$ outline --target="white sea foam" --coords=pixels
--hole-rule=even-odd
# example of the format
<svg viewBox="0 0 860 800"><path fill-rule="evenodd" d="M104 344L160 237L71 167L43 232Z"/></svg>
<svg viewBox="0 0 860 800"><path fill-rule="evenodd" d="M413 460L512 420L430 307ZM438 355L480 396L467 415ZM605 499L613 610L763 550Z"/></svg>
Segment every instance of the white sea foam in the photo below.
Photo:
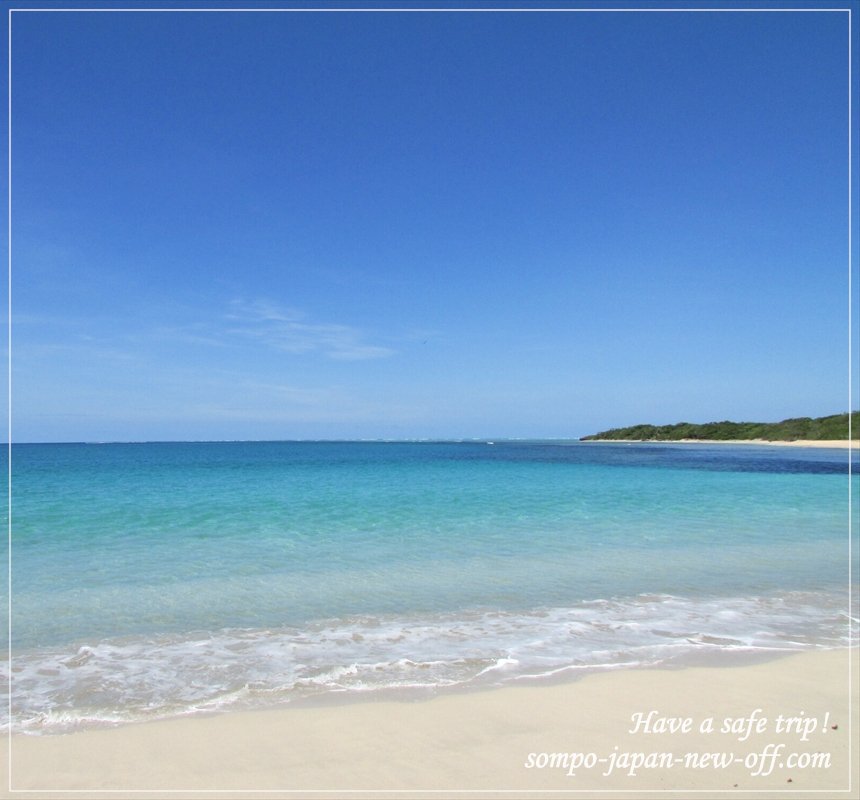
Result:
<svg viewBox="0 0 860 800"><path fill-rule="evenodd" d="M434 690L447 687L496 685L517 680L633 666L667 664L695 653L768 652L847 645L851 621L845 596L794 592L780 596L694 599L665 595L642 595L636 598L595 600L564 608L541 608L518 613L495 610L403 616L362 616L322 621L302 627L230 630L149 637L131 637L16 653L11 662L13 729L29 733L58 732L99 725L284 703L305 698L387 690ZM6 660L0 678L6 686L10 665Z"/></svg>

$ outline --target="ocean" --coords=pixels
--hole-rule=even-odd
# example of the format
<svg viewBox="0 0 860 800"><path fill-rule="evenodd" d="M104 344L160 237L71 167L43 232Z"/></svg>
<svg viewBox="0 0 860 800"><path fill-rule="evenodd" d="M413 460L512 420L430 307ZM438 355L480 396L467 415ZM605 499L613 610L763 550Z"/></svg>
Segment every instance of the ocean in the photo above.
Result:
<svg viewBox="0 0 860 800"><path fill-rule="evenodd" d="M757 446L503 441L470 442L265 442L12 445L10 647L0 666L4 692L11 680L11 729L27 733L49 733L183 715L374 696L411 697L628 667L666 666L843 646L856 637L857 570L849 584L849 492L860 509L856 483L849 489L847 450Z"/></svg>

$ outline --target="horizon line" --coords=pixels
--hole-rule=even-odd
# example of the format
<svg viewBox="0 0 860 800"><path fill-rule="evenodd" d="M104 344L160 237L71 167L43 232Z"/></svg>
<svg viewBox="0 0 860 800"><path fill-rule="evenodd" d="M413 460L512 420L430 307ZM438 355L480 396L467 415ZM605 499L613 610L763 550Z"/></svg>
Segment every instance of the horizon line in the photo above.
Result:
<svg viewBox="0 0 860 800"><path fill-rule="evenodd" d="M301 438L279 439L190 439L186 440L170 439L124 440L77 440L55 441L24 441L0 442L0 445L62 445L66 444L83 445L128 444L192 444L257 443L470 443L525 442L581 441L583 437L575 436L541 437L516 437L502 436L500 437L410 437L400 438L386 437L364 438Z"/></svg>

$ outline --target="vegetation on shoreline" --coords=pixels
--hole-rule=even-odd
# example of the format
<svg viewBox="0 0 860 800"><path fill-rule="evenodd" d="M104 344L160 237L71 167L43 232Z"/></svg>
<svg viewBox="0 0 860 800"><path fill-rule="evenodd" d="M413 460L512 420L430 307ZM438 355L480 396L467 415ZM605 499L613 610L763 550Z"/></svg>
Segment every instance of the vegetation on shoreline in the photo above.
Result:
<svg viewBox="0 0 860 800"><path fill-rule="evenodd" d="M581 441L606 439L611 440L625 439L640 440L673 441L684 439L717 440L747 440L760 439L769 441L822 440L848 440L848 413L815 418L804 417L787 419L777 423L736 422L726 421L697 424L682 422L671 425L658 426L643 424L622 428L616 428L582 437ZM860 440L860 412L856 411L851 414L857 421L852 420L852 438Z"/></svg>

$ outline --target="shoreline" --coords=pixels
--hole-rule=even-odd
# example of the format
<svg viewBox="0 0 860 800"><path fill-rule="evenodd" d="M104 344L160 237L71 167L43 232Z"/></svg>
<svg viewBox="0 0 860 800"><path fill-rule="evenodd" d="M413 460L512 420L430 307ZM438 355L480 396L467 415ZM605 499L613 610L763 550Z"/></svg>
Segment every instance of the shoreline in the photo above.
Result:
<svg viewBox="0 0 860 800"><path fill-rule="evenodd" d="M628 797L660 797L664 792L689 790L709 796L753 797L743 791L788 790L797 797L814 790L816 797L844 797L848 779L850 730L856 730L857 695L848 696L849 664L857 662L857 650L837 649L798 653L774 660L739 666L692 666L679 669L623 669L589 674L573 681L544 685L505 686L484 691L442 694L427 700L373 700L344 704L248 711L132 724L119 727L40 737L12 735L12 790L26 790L29 796L73 797L62 790L97 791L103 796L118 796L124 791L201 791L199 796L238 797L245 791L268 791L270 796L356 797L352 790L415 798L425 789L434 797L505 796L554 791L556 796L582 797L581 791L621 790ZM768 746L786 758L822 760L827 752L829 766L780 768L775 760L768 774L754 775L753 758L764 765ZM637 712L691 721L686 729L671 732L643 729L630 733ZM553 755L573 752L606 759L569 776L566 768L541 763ZM673 753L680 761L634 770L621 763L623 754ZM700 754L731 753L739 759L724 767L684 762L687 753ZM808 733L775 730L779 714L799 720ZM739 733L719 730L726 718L734 725L760 726L741 742ZM713 733L699 729L709 715L717 722ZM764 729L749 717L767 718ZM850 767L857 787L857 762Z"/></svg>
<svg viewBox="0 0 860 800"><path fill-rule="evenodd" d="M695 444L710 445L714 444L733 445L757 445L780 446L812 448L835 448L856 449L860 448L860 440L798 440L788 441L757 439L747 440L684 439L670 440L660 439L591 439L587 440L579 440L582 444L599 443L644 443L667 444Z"/></svg>

